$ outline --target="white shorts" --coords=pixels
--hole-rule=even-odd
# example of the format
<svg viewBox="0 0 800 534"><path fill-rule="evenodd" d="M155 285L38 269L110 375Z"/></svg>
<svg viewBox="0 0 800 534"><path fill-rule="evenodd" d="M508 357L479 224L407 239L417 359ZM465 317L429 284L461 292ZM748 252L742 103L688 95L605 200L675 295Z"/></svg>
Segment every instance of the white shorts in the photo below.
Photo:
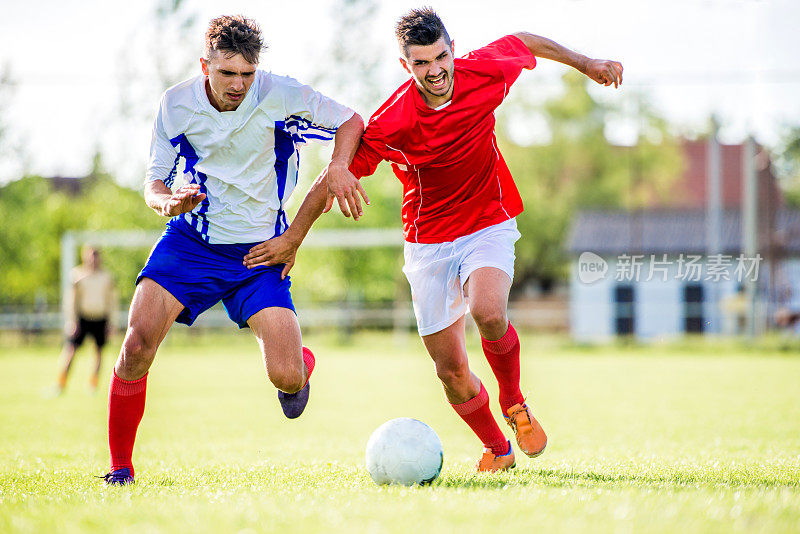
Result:
<svg viewBox="0 0 800 534"><path fill-rule="evenodd" d="M473 271L485 267L493 267L504 271L513 281L515 255L514 244L520 237L515 219L511 219L448 242L427 244L406 242L404 246L405 263L403 270L410 284L414 311L416 316L419 335L424 336L438 332L453 324L467 312L467 305L463 290L464 285Z"/></svg>

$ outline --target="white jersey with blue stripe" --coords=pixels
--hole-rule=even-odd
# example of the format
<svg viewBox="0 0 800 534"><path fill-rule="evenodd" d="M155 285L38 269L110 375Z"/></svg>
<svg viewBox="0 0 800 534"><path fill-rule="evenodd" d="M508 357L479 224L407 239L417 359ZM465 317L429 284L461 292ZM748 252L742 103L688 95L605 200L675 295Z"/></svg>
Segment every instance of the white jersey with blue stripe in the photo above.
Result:
<svg viewBox="0 0 800 534"><path fill-rule="evenodd" d="M183 82L167 90L163 95L154 126L146 181L160 180L171 188L177 175L182 173L186 182L199 184L207 198L194 210L181 216L209 243L247 243L264 241L282 233L289 225L283 208L298 182L299 145L311 140L325 142L332 140L338 127L352 117L353 111L294 79L257 70L252 84L237 110L220 112L212 106L206 93L204 75Z"/></svg>

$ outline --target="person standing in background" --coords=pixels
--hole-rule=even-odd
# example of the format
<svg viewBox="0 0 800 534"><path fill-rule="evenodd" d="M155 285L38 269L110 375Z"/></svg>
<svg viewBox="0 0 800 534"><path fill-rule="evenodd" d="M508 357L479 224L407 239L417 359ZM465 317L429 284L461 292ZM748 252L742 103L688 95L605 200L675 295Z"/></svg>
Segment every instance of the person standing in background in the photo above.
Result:
<svg viewBox="0 0 800 534"><path fill-rule="evenodd" d="M76 350L81 346L87 335L93 337L95 342L95 363L90 380L90 387L93 394L97 388L102 359L102 350L111 331L116 301L116 294L114 282L110 273L102 268L99 250L93 247L87 246L82 249L82 263L71 271L69 291L64 305L66 341L60 359L60 371L56 388L56 395L64 390Z"/></svg>

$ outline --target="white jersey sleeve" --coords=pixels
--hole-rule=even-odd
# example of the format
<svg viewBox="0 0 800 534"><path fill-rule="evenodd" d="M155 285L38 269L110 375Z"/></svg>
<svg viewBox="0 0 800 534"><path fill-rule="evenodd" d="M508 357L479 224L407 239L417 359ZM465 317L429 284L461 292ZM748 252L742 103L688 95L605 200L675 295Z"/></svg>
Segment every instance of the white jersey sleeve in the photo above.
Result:
<svg viewBox="0 0 800 534"><path fill-rule="evenodd" d="M354 115L354 111L317 91L291 78L285 78L286 82L284 95L286 111L286 127L295 135L299 137L298 141L302 142L315 141L326 143L333 140L336 130Z"/></svg>
<svg viewBox="0 0 800 534"><path fill-rule="evenodd" d="M148 182L159 180L163 181L168 187L171 187L175 177L176 160L178 156L178 152L169 139L165 130L163 122L163 117L166 97L162 97L158 112L153 127L150 150L150 156L147 168L145 181Z"/></svg>

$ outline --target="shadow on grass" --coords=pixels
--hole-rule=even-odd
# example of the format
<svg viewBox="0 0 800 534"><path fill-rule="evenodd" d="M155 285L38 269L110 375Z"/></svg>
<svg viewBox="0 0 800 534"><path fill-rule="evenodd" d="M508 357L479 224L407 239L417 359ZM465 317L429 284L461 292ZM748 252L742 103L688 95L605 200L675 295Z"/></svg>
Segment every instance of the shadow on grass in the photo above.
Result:
<svg viewBox="0 0 800 534"><path fill-rule="evenodd" d="M800 489L800 480L787 477L771 477L760 475L749 477L745 475L727 475L718 471L702 474L698 473L632 474L628 473L610 474L591 471L574 471L563 469L516 469L510 472L490 474L466 473L448 473L434 483L435 487L460 488L505 489L511 487L525 487L560 488L583 487L614 489L627 488L689 489L700 488L728 488L735 489L758 488L776 489L781 488Z"/></svg>

